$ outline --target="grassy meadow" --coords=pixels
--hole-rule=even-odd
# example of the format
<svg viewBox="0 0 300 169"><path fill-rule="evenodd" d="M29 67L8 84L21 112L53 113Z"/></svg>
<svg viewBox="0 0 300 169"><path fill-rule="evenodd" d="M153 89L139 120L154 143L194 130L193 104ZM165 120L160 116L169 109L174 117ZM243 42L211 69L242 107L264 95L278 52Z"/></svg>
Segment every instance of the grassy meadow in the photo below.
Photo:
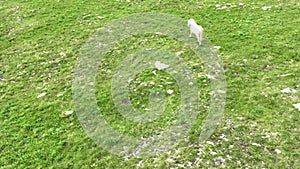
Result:
<svg viewBox="0 0 300 169"><path fill-rule="evenodd" d="M253 0L226 1L198 0L149 0L145 1L137 0L86 1L82 0L28 1L17 1L0 0L0 169L47 168L170 168L300 168L300 112L294 104L300 103L300 2L295 0L267 0L263 1ZM72 93L72 84L74 69L82 47L97 30L114 20L136 13L151 12L165 13L186 19L194 18L205 29L205 36L216 47L224 68L226 77L226 105L223 118L212 136L202 144L184 143L177 149L152 158L123 158L104 149L96 144L86 133L76 115ZM154 77L152 70L142 72L139 78L133 79L129 86L132 105L142 112L146 112L149 105L148 96L151 90L172 90L172 94L167 95L168 106L162 116L153 123L142 125L131 122L122 117L114 107L110 93L112 72L106 70L113 70L123 57L142 49L155 48L159 47L174 53L182 51L181 57L197 72L205 72L199 60L188 59L192 52L177 41L164 36L147 34L126 39L117 44L104 57L99 67L95 85L96 89L97 102L107 120L116 130L134 137L148 136L156 133L171 125L174 120L171 113L178 108L180 95L179 88L174 79L163 71L158 71ZM195 80L199 83L202 100L201 107L209 107L209 78L201 76ZM205 110L199 114L199 126L195 126L191 134L190 141L198 137L202 121L207 113Z"/></svg>

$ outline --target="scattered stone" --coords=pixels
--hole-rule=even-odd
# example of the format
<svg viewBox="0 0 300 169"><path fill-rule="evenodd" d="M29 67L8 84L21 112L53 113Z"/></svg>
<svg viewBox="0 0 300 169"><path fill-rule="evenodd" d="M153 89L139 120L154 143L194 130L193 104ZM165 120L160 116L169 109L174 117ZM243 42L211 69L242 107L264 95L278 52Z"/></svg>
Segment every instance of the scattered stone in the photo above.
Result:
<svg viewBox="0 0 300 169"><path fill-rule="evenodd" d="M73 113L73 111L71 110L67 111L66 110L64 114L66 115L69 115Z"/></svg>
<svg viewBox="0 0 300 169"><path fill-rule="evenodd" d="M282 153L281 152L281 150L277 149L273 150L278 154Z"/></svg>
<svg viewBox="0 0 300 169"><path fill-rule="evenodd" d="M261 145L257 143L252 143L253 146L261 147Z"/></svg>
<svg viewBox="0 0 300 169"><path fill-rule="evenodd" d="M168 95L169 94L171 94L175 91L171 90L167 90Z"/></svg>
<svg viewBox="0 0 300 169"><path fill-rule="evenodd" d="M58 96L56 97L59 97L64 96L62 95L64 94L60 93L56 95Z"/></svg>
<svg viewBox="0 0 300 169"><path fill-rule="evenodd" d="M262 9L264 10L268 10L272 8L271 6L263 6Z"/></svg>
<svg viewBox="0 0 300 169"><path fill-rule="evenodd" d="M287 88L286 88L280 91L283 93L294 93L298 92L294 89L290 89L289 87Z"/></svg>
<svg viewBox="0 0 300 169"><path fill-rule="evenodd" d="M44 97L46 94L46 92L44 92L40 94L36 97L39 98Z"/></svg>
<svg viewBox="0 0 300 169"><path fill-rule="evenodd" d="M293 106L297 109L298 109L299 112L300 110L300 103L296 103L298 104L293 104Z"/></svg>
<svg viewBox="0 0 300 169"><path fill-rule="evenodd" d="M159 62L161 61L156 61L155 63L155 67L159 70L165 69L169 67L169 65Z"/></svg>

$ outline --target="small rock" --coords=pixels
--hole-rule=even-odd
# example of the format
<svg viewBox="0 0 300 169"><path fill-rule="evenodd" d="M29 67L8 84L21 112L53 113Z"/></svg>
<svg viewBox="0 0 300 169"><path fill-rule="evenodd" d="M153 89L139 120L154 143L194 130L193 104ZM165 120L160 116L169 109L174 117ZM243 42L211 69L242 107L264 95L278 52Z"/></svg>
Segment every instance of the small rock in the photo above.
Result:
<svg viewBox="0 0 300 169"><path fill-rule="evenodd" d="M67 55L63 52L60 52L60 56L65 56Z"/></svg>
<svg viewBox="0 0 300 169"><path fill-rule="evenodd" d="M180 52L176 52L177 57L178 56L182 54L184 52L182 51L178 51Z"/></svg>
<svg viewBox="0 0 300 169"><path fill-rule="evenodd" d="M156 61L155 63L155 67L159 70L165 69L169 67L169 65L159 62L161 61Z"/></svg>
<svg viewBox="0 0 300 169"><path fill-rule="evenodd" d="M62 95L64 94L60 93L56 95L58 96L56 97L59 97L64 96Z"/></svg>
<svg viewBox="0 0 300 169"><path fill-rule="evenodd" d="M280 91L283 93L296 93L296 90L294 89L290 89L289 87L287 88L286 88Z"/></svg>
<svg viewBox="0 0 300 169"><path fill-rule="evenodd" d="M213 151L210 151L210 154L214 156L218 154L217 153Z"/></svg>
<svg viewBox="0 0 300 169"><path fill-rule="evenodd" d="M293 104L293 106L297 109L298 109L299 112L300 110L300 103L296 103L298 104Z"/></svg>
<svg viewBox="0 0 300 169"><path fill-rule="evenodd" d="M281 152L281 150L277 149L273 150L278 154L282 153Z"/></svg>
<svg viewBox="0 0 300 169"><path fill-rule="evenodd" d="M67 111L66 110L64 114L66 115L69 115L73 113L73 111L71 110Z"/></svg>
<svg viewBox="0 0 300 169"><path fill-rule="evenodd" d="M167 90L168 95L169 94L171 94L175 91L171 90Z"/></svg>
<svg viewBox="0 0 300 169"><path fill-rule="evenodd" d="M270 6L263 6L262 8L263 10L267 10L273 8Z"/></svg>
<svg viewBox="0 0 300 169"><path fill-rule="evenodd" d="M44 92L40 94L36 97L39 98L44 97L46 94L46 92Z"/></svg>
<svg viewBox="0 0 300 169"><path fill-rule="evenodd" d="M261 145L257 143L252 143L253 146L261 147Z"/></svg>
<svg viewBox="0 0 300 169"><path fill-rule="evenodd" d="M221 8L222 9L227 9L227 6L226 5Z"/></svg>
<svg viewBox="0 0 300 169"><path fill-rule="evenodd" d="M214 145L214 143L210 141L205 142L210 145Z"/></svg>

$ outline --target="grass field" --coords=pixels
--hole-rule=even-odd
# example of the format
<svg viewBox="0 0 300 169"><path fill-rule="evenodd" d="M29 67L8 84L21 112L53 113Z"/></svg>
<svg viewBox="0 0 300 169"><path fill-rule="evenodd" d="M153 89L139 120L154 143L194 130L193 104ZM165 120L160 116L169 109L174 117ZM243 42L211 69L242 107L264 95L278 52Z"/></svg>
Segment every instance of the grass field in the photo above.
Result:
<svg viewBox="0 0 300 169"><path fill-rule="evenodd" d="M96 1L13 1L1 0L0 6L0 168L147 168L300 168L300 112L292 105L300 102L300 3L295 0L279 0L201 1L160 0L136 1L132 0ZM81 48L97 30L114 20L130 14L142 12L155 12L166 13L186 19L193 18L205 28L205 35L213 45L222 47L218 50L225 70L227 91L224 117L212 136L203 144L182 143L180 148L153 158L136 158L124 159L100 147L86 134L76 116L72 94L72 76ZM104 61L99 67L96 86L97 101L105 112L116 112L104 115L115 129L133 136L148 136L172 124L172 117L169 113L178 107L178 87L173 79L162 71L157 72L159 78L152 76L151 71L144 72L130 84L132 102L137 109L144 110L149 104L147 97L150 87L141 87L142 84L153 82L162 85L153 87L164 89L170 87L175 93L167 98L170 104L162 118L152 124L141 126L131 122L126 122L113 106L109 92L110 85L107 79L112 77L108 70L113 69L123 55L132 53L139 47L145 48L161 46L171 52L183 51L182 57L187 59L188 65L197 67L198 60L188 60L190 51L182 48L179 42L164 36L143 35L120 42L104 57ZM191 139L198 137L199 126L191 134ZM207 78L202 77L196 80L204 86ZM201 92L208 92L210 88L202 87ZM208 99L210 95L204 95L203 99ZM174 85L165 86L167 81ZM205 71L198 67L197 71ZM199 117L200 122L205 117ZM203 106L209 103L203 102Z"/></svg>

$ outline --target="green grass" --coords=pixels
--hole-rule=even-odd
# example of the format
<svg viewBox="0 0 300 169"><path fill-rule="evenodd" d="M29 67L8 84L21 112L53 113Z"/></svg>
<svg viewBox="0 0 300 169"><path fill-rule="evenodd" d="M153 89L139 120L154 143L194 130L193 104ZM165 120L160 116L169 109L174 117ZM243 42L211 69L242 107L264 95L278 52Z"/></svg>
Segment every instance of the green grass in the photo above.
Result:
<svg viewBox="0 0 300 169"><path fill-rule="evenodd" d="M300 101L300 23L299 14L300 4L296 1L255 1L241 0L237 2L231 1L171 1L167 0L157 1L105 1L101 2L75 1L13 1L0 1L0 168L135 168L140 164L142 168L188 168L189 164L194 168L298 168L300 156L300 112L292 106ZM72 75L81 48L97 30L113 20L135 13L151 11L167 13L186 19L193 18L204 27L206 36L214 46L221 46L219 52L226 72L227 94L225 116L213 135L203 144L181 143L181 147L174 151L154 158L136 159L124 159L101 148L87 136L75 114L65 115L64 111L75 110L72 98ZM126 40L115 46L105 58L104 64L99 66L96 86L98 90L102 89L108 92L97 92L98 104L105 103L104 109L116 113L104 115L115 129L133 136L150 135L171 125L173 117L170 113L178 107L178 87L175 83L167 86L165 81L175 81L161 70L156 78L148 71L140 73L141 79L135 79L130 85L132 90L131 95L135 107L142 111L150 104L146 97L151 90L172 88L176 94L167 97L169 105L165 114L157 122L143 126L138 125L123 118L113 106L109 91L111 74L100 72L113 67L121 61L120 53L131 54L138 47L148 48L160 45L171 52L183 51L182 56L195 71L206 71L196 66L197 60L189 60L188 56L190 51L175 40L160 36L143 35ZM208 87L204 87L208 79L196 79L203 92L207 92ZM151 81L164 86L154 85L152 89L140 85ZM198 134L200 129L195 127L191 133L191 142ZM285 94L280 91L288 87L298 92ZM150 40L146 44L133 46L146 38ZM215 4L226 5L227 9L217 9ZM199 123L205 114L204 110L199 116ZM262 6L273 6L268 10L263 10ZM204 94L203 99L209 100L209 94ZM44 97L36 98L43 92L47 93ZM201 106L209 103L203 102Z"/></svg>

